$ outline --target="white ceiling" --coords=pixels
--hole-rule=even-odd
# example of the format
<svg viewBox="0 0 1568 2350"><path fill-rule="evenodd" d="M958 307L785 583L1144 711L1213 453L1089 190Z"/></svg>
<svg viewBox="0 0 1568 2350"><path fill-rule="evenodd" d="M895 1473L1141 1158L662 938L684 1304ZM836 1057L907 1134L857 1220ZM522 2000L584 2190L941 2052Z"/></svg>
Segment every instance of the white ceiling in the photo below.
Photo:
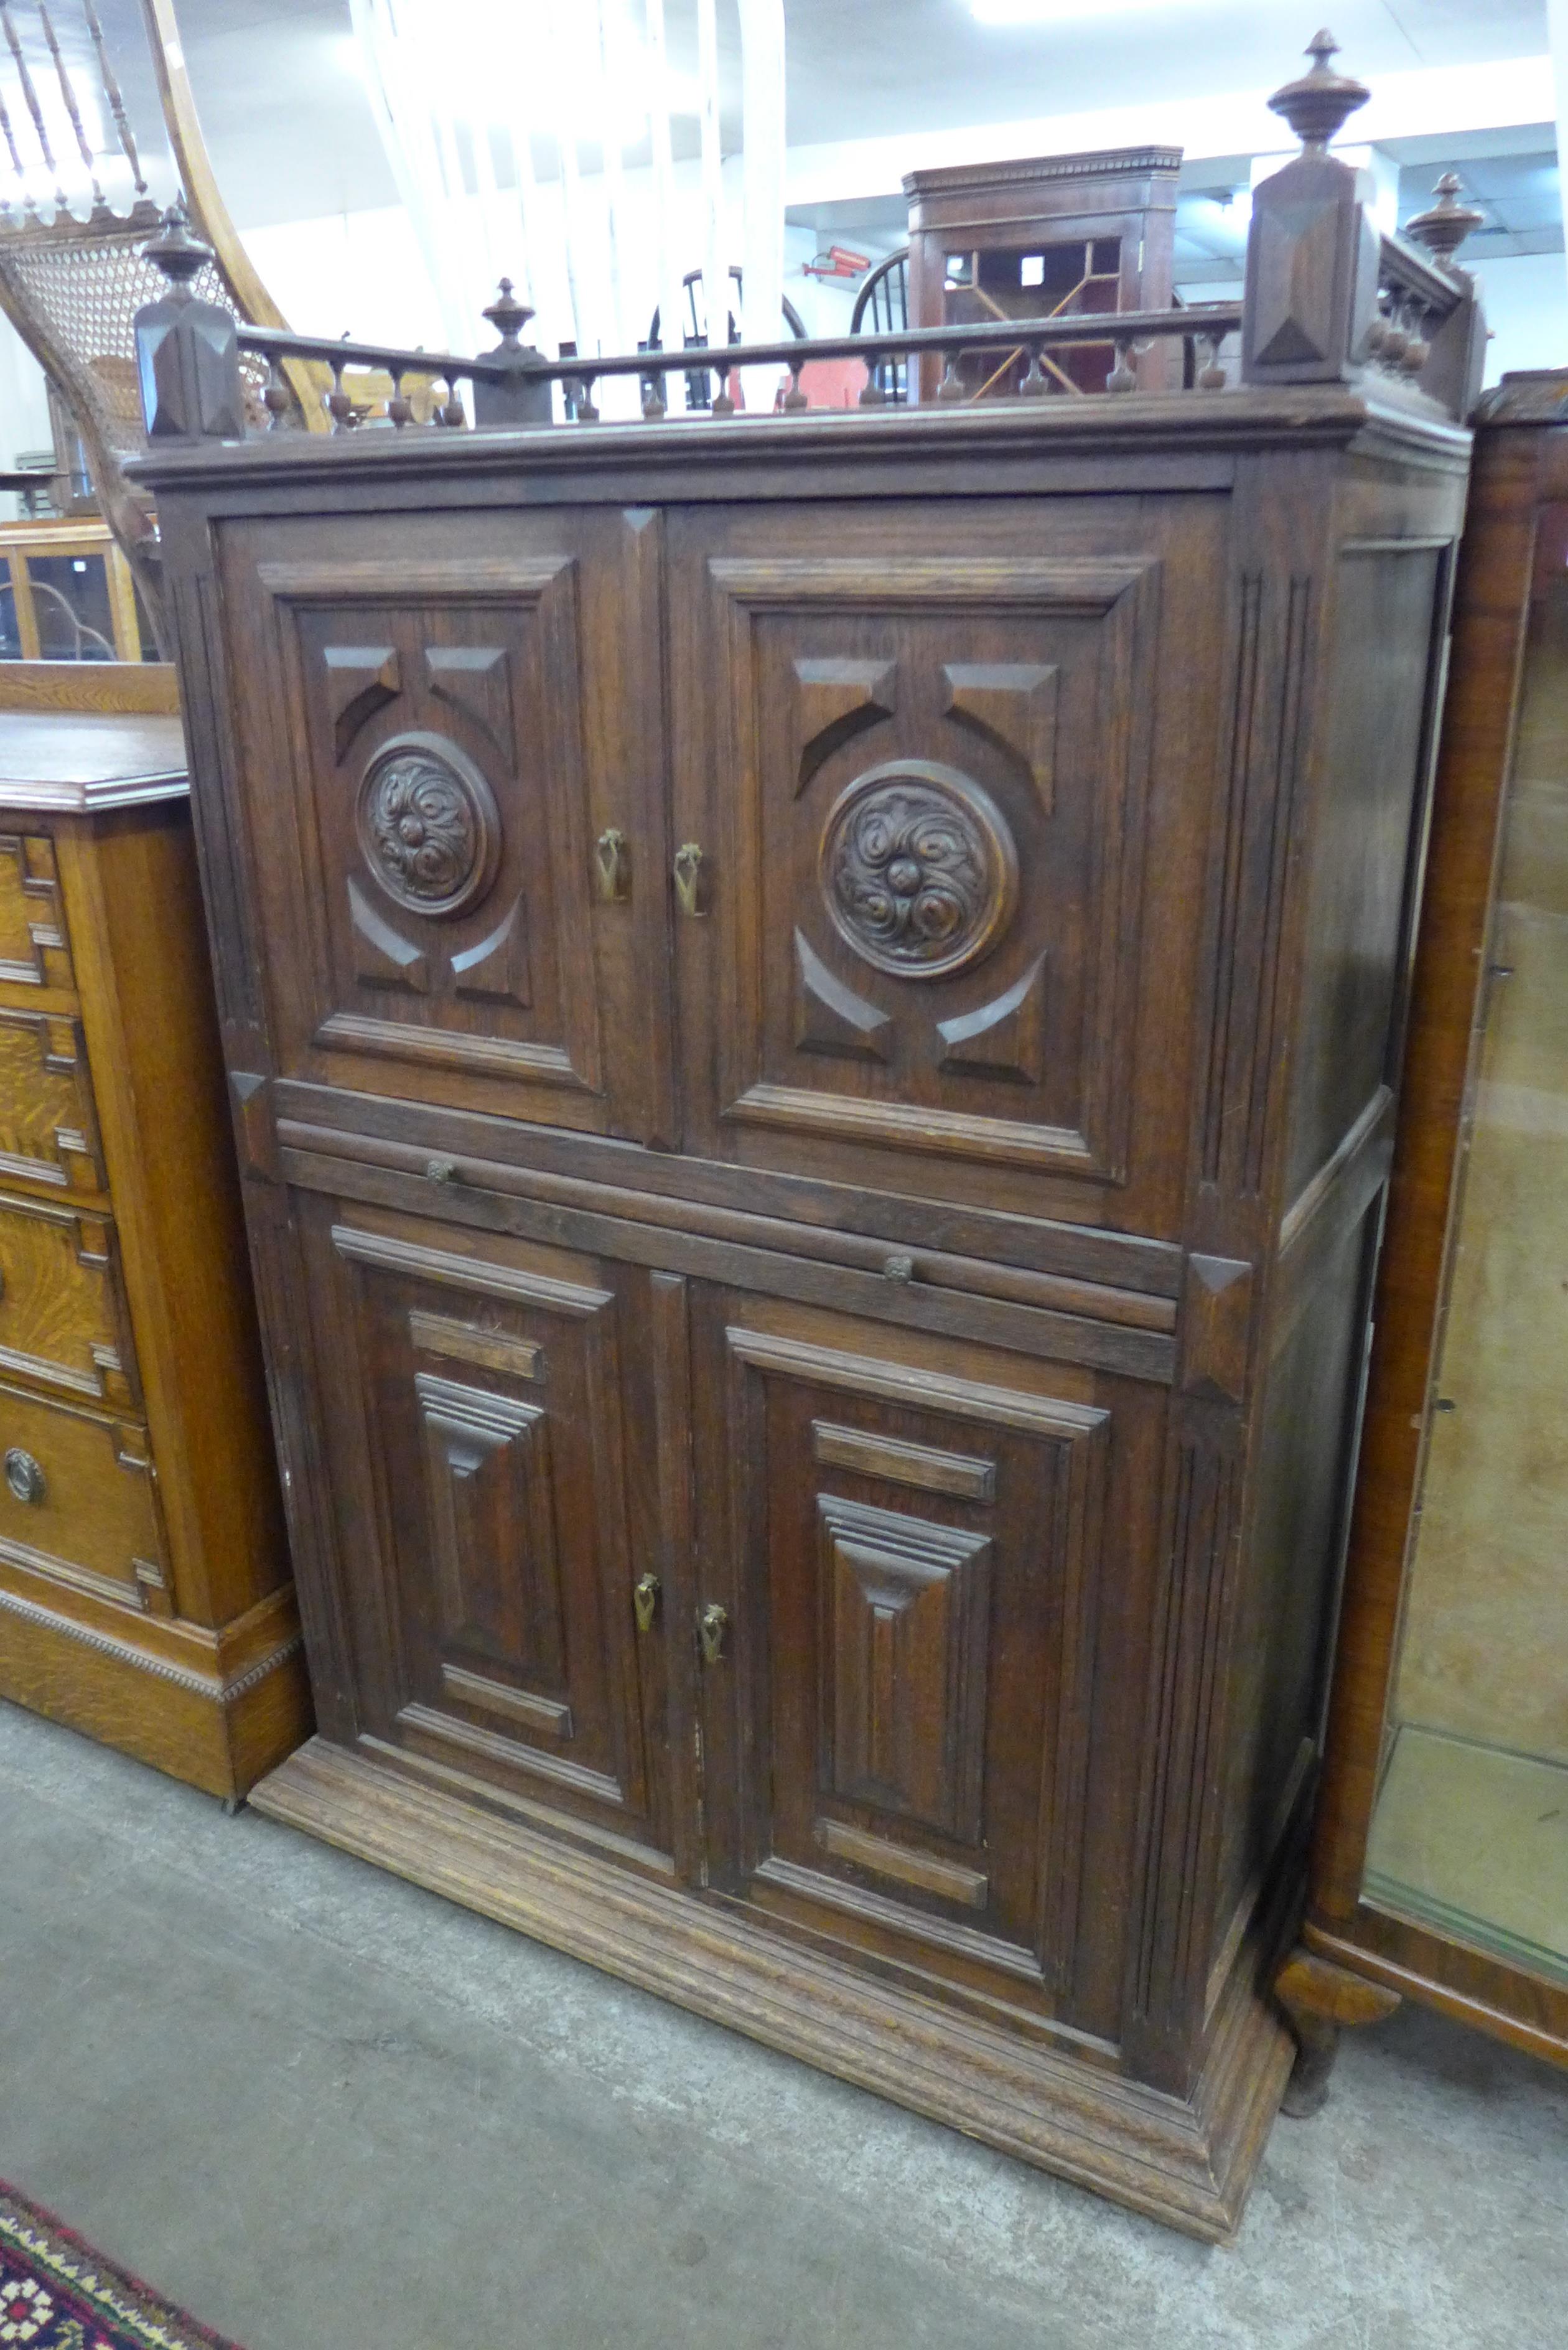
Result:
<svg viewBox="0 0 1568 2350"><path fill-rule="evenodd" d="M1086 0L1082 16L1033 28L981 26L965 0L786 0L789 140L793 147L1082 111L1110 105L1272 87L1295 73L1318 0L1192 0L1126 13ZM254 226L395 202L395 192L353 63L348 0L175 0L194 89L221 182L240 224ZM1336 0L1332 21L1342 45L1341 67L1367 80L1429 67L1461 67L1545 52L1545 0ZM667 0L677 61L694 47L694 0ZM721 27L732 29L734 10L720 6ZM454 28L464 0L451 0Z"/></svg>

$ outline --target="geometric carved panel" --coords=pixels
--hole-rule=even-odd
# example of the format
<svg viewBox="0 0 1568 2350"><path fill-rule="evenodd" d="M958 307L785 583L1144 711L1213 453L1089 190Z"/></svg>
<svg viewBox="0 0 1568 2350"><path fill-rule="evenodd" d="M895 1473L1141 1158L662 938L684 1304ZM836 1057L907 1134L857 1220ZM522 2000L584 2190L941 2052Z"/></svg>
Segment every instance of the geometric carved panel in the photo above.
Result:
<svg viewBox="0 0 1568 2350"><path fill-rule="evenodd" d="M826 657L796 659L794 663L796 708L795 732L800 745L796 781L796 791L802 790L830 754L870 726L891 715L895 705L897 664L894 660Z"/></svg>
<svg viewBox="0 0 1568 2350"><path fill-rule="evenodd" d="M456 1654L505 1667L510 1674L555 1692L566 1683L566 1647L550 1490L547 1425L544 1407L421 1372L414 1378L424 1434L432 1559L441 1619L440 1646L444 1658ZM546 1712L557 1735L571 1735L567 1706L498 1682L490 1710L512 1714L519 1694L526 1698L531 1717ZM485 1706L484 1677L463 1672L458 1685L463 1702Z"/></svg>
<svg viewBox="0 0 1568 2350"><path fill-rule="evenodd" d="M937 1023L937 1029L943 1049L939 1066L942 1070L1038 1083L1043 1076L1044 1056L1044 990L1042 983L1046 956L1044 951L1011 987L973 1011Z"/></svg>
<svg viewBox="0 0 1568 2350"><path fill-rule="evenodd" d="M849 988L823 962L797 926L794 934L796 966L795 1043L800 1050L882 1060L888 1058L891 1044L890 1016Z"/></svg>
<svg viewBox="0 0 1568 2350"><path fill-rule="evenodd" d="M1001 662L948 663L943 668L947 715L1019 755L1033 781L1044 812L1052 811L1059 673L1055 664Z"/></svg>
<svg viewBox="0 0 1568 2350"><path fill-rule="evenodd" d="M53 840L48 836L0 836L0 980L38 986L70 988L75 982L65 932Z"/></svg>
<svg viewBox="0 0 1568 2350"><path fill-rule="evenodd" d="M874 1804L973 1846L980 1840L986 1688L991 1540L988 1536L820 1493L817 1507L822 1558L824 1725L831 1739L826 1791L846 1802Z"/></svg>
<svg viewBox="0 0 1568 2350"><path fill-rule="evenodd" d="M331 644L323 649L327 712L332 727L337 760L342 762L356 734L373 714L397 697L401 686L397 651L391 645L358 646Z"/></svg>

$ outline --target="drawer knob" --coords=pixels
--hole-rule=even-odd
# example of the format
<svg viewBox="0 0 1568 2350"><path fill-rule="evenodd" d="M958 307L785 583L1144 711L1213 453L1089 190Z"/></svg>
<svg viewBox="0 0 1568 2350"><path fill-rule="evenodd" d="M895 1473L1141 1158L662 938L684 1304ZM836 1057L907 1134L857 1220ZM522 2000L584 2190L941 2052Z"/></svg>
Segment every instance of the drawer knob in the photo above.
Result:
<svg viewBox="0 0 1568 2350"><path fill-rule="evenodd" d="M649 1571L643 1575L634 1586L633 1595L636 1621L639 1632L646 1634L652 1629L660 1589L659 1578Z"/></svg>
<svg viewBox="0 0 1568 2350"><path fill-rule="evenodd" d="M725 1636L729 1622L728 1612L721 1603L711 1602L700 1611L699 1630L703 1659L708 1665L716 1665L722 1659Z"/></svg>
<svg viewBox="0 0 1568 2350"><path fill-rule="evenodd" d="M902 1284L912 1283L915 1274L915 1261L911 1253L897 1253L888 1255L885 1260L882 1268L883 1276L892 1282Z"/></svg>
<svg viewBox="0 0 1568 2350"><path fill-rule="evenodd" d="M457 1180L457 1170L455 1161L450 1158L435 1157L427 1161L425 1172L428 1179L438 1183L450 1184Z"/></svg>
<svg viewBox="0 0 1568 2350"><path fill-rule="evenodd" d="M36 1459L22 1448L12 1447L5 1451L3 1464L5 1482L13 1496L22 1503L36 1505L43 1502L47 1488L45 1474Z"/></svg>

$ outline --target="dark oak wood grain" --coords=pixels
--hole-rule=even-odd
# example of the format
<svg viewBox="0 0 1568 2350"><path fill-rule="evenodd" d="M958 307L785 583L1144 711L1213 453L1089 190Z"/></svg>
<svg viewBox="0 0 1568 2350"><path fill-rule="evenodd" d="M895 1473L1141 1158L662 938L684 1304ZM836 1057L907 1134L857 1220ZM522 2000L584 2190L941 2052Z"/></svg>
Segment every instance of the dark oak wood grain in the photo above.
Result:
<svg viewBox="0 0 1568 2350"><path fill-rule="evenodd" d="M1291 2057L1267 1982L1294 1918L1397 1045L1467 438L1421 396L1375 384L789 421L354 439L167 451L151 470L167 536L218 991L321 1737L258 1792L261 1804L623 1973L1205 2235L1231 2229ZM1361 799L1378 815L1349 926L1333 927ZM1400 616L1381 648L1367 634L1366 579Z"/></svg>

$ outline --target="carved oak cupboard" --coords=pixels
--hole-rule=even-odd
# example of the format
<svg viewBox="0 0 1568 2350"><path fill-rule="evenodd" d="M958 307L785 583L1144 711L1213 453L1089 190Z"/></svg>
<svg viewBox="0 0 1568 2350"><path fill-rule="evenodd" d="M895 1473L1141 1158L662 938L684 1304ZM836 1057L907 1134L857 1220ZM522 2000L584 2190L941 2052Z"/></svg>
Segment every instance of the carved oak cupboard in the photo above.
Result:
<svg viewBox="0 0 1568 2350"><path fill-rule="evenodd" d="M1293 2056L1267 1980L1294 1918L1393 1100L1467 435L1405 369L1369 360L1380 255L1321 136L1277 186L1243 334L1250 390L664 424L169 442L151 459L173 590L215 962L321 1735L257 1790L261 1806L699 2010L1204 2236L1232 2230ZM1402 246L1390 265L1451 310L1459 291ZM1286 267L1304 221L1332 268Z"/></svg>

